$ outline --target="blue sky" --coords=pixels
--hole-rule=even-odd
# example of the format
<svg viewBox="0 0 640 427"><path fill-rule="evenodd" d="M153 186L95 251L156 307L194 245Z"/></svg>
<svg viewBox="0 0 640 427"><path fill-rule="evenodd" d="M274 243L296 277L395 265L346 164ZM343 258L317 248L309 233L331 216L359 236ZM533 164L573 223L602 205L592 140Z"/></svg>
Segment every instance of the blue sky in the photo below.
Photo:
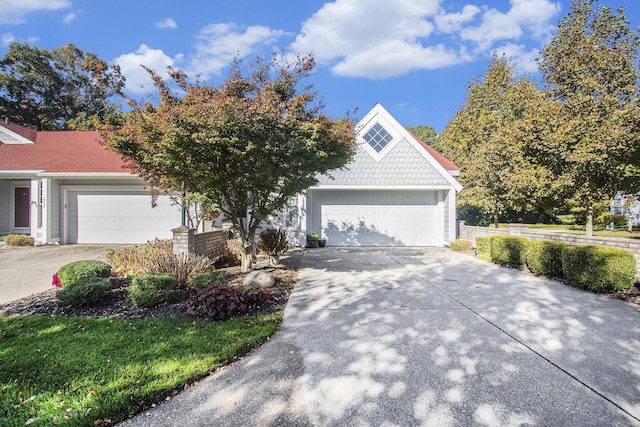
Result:
<svg viewBox="0 0 640 427"><path fill-rule="evenodd" d="M316 74L311 80L324 99L327 115L341 117L356 106L359 110L356 117L363 115L378 101L404 125L431 125L441 132L464 102L468 83L485 70L492 52L505 52L516 61L521 71L537 74L535 58L570 8L571 0L340 0L328 1L306 0L193 0L181 2L158 0L153 1L91 0L0 0L0 55L4 55L10 41L18 41L45 48L52 48L71 43L108 61L118 63L126 76L129 95L144 96L152 86L140 63L160 72L171 65L192 75L198 73L211 84L218 84L226 75L231 58L237 53L246 58L278 51L308 53L312 51L319 63ZM601 0L596 3L616 8L623 6L633 28L640 26L640 2L636 0Z"/></svg>

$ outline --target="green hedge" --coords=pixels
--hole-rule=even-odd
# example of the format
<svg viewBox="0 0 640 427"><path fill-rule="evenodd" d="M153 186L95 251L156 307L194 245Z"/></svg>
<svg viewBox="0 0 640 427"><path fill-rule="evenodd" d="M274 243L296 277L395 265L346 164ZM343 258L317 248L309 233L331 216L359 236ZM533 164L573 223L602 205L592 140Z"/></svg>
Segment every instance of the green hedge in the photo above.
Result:
<svg viewBox="0 0 640 427"><path fill-rule="evenodd" d="M83 276L69 282L61 289L56 292L56 296L62 304L76 306L86 306L93 305L102 301L110 294L111 286L109 278L93 276Z"/></svg>
<svg viewBox="0 0 640 427"><path fill-rule="evenodd" d="M476 248L478 252L481 256L485 256L488 260L490 258L491 252L490 241L490 237L475 237L475 240Z"/></svg>
<svg viewBox="0 0 640 427"><path fill-rule="evenodd" d="M58 270L57 274L63 288L72 282L83 277L96 277L109 278L111 274L111 266L105 262L93 260L83 260L70 263L63 266Z"/></svg>
<svg viewBox="0 0 640 427"><path fill-rule="evenodd" d="M525 238L517 236L492 236L490 239L490 252L491 260L496 263L501 265L518 266L524 264L526 261L526 251L528 240Z"/></svg>
<svg viewBox="0 0 640 427"><path fill-rule="evenodd" d="M594 292L606 293L629 289L635 284L636 266L636 260L634 255L628 251L622 249L602 246L580 245L566 245L562 250L562 262L564 275L573 286Z"/></svg>
<svg viewBox="0 0 640 427"><path fill-rule="evenodd" d="M180 299L180 294L177 283L173 275L169 273L151 273L134 277L129 288L129 297L133 304L139 307L148 308L156 306L165 303L174 302Z"/></svg>
<svg viewBox="0 0 640 427"><path fill-rule="evenodd" d="M221 284L224 280L225 276L224 272L219 270L215 270L197 275L189 282L189 287L198 290L214 285Z"/></svg>
<svg viewBox="0 0 640 427"><path fill-rule="evenodd" d="M473 243L469 240L461 239L459 239L451 243L450 247L453 251L460 252L468 252L473 250Z"/></svg>
<svg viewBox="0 0 640 427"><path fill-rule="evenodd" d="M562 250L565 244L561 242L542 240L535 240L528 243L526 254L526 262L528 267L534 274L551 278L559 278L563 277L562 260Z"/></svg>

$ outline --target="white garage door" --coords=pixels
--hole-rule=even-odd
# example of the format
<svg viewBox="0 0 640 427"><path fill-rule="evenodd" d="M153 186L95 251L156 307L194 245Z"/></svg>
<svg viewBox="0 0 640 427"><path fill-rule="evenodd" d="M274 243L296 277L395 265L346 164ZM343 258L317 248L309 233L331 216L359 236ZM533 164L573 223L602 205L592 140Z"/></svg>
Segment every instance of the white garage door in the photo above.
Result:
<svg viewBox="0 0 640 427"><path fill-rule="evenodd" d="M414 191L395 191L314 191L313 198L315 223L311 232L317 232L321 229L323 234L327 239L327 245L336 246L441 246L443 242L444 228L442 215L439 209L436 192Z"/></svg>
<svg viewBox="0 0 640 427"><path fill-rule="evenodd" d="M182 221L179 208L171 205L169 198L165 196L158 197L158 206L152 209L150 193L134 192L119 193L99 191L70 191L68 195L67 224L66 243L110 243L123 244L127 243L140 244L156 238L166 239L172 237L171 229L178 227Z"/></svg>

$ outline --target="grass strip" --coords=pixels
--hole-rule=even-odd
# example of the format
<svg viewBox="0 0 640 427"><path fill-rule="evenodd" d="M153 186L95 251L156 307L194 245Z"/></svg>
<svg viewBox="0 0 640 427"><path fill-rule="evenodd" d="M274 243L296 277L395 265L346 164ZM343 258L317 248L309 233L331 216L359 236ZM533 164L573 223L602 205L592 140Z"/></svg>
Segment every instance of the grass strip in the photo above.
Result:
<svg viewBox="0 0 640 427"><path fill-rule="evenodd" d="M0 316L0 417L3 426L47 426L54 425L77 426L107 425L118 422L164 399L191 382L206 376L211 371L236 357L244 354L267 339L277 328L281 321L281 315L263 315L216 322L175 317L134 319L57 316Z"/></svg>

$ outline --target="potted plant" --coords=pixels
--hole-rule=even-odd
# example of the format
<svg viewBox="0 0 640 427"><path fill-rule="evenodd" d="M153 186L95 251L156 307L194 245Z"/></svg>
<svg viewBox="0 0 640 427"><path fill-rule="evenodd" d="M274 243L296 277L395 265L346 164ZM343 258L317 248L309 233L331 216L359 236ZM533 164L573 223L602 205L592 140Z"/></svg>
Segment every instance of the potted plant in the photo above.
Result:
<svg viewBox="0 0 640 427"><path fill-rule="evenodd" d="M307 234L306 239L306 247L309 248L318 248L319 246L318 241L320 236L316 233L311 233L313 234Z"/></svg>
<svg viewBox="0 0 640 427"><path fill-rule="evenodd" d="M318 246L322 248L325 247L326 243L326 239L322 238L318 239Z"/></svg>

